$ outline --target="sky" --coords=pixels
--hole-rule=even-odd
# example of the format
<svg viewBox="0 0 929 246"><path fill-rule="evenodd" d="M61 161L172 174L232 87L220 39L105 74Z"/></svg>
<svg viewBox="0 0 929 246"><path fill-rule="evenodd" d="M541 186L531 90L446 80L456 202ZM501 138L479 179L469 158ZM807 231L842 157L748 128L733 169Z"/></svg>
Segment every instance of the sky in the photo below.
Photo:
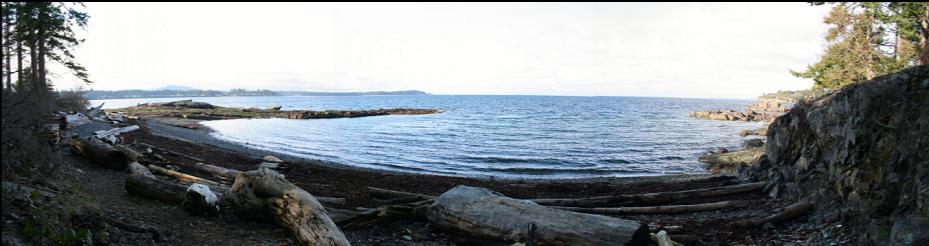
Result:
<svg viewBox="0 0 929 246"><path fill-rule="evenodd" d="M795 3L87 3L85 9L91 17L88 26L78 34L86 41L74 50L79 62L86 66L94 83L83 88L97 90L150 89L168 85L183 85L203 89L227 90L234 88L284 90L335 91L419 90L435 94L619 96L648 96L702 98L753 98L769 91L807 89L813 81L791 77L789 70L801 70L818 59L824 46L823 36L827 27L821 22L830 7ZM61 71L56 88L69 89L82 85Z"/></svg>

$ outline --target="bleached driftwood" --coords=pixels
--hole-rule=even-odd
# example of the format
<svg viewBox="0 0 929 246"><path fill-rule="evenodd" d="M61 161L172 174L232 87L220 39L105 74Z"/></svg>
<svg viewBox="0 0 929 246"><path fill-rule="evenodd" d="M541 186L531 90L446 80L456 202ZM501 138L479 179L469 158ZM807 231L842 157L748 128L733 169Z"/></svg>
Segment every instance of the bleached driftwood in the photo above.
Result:
<svg viewBox="0 0 929 246"><path fill-rule="evenodd" d="M116 144L120 142L119 135L123 133L128 133L140 129L139 125L133 125L125 127L118 127L107 130L102 130L94 132L96 138L100 139L104 141L112 144Z"/></svg>
<svg viewBox="0 0 929 246"><path fill-rule="evenodd" d="M666 203L679 200L701 198L714 197L758 191L764 188L765 182L756 182L736 185L710 188L680 191L650 193L626 195L605 196L584 198L567 198L545 199L532 199L532 201L542 205L558 206L581 207L609 206L650 205Z"/></svg>
<svg viewBox="0 0 929 246"><path fill-rule="evenodd" d="M434 203L425 213L433 225L477 237L525 242L527 238L529 223L533 224L536 229L533 238L535 243L547 245L637 245L646 243L649 239L647 226L638 222L598 215L585 214L547 208L529 201L510 198L486 189L460 185L438 196Z"/></svg>
<svg viewBox="0 0 929 246"><path fill-rule="evenodd" d="M182 207L189 212L196 215L213 216L217 216L220 214L219 199L217 195L212 192L208 186L196 183L189 186L185 194L185 199L182 204Z"/></svg>
<svg viewBox="0 0 929 246"><path fill-rule="evenodd" d="M98 139L92 137L85 139L76 139L71 142L71 149L95 163L109 169L113 169L122 170L126 168L127 164L131 162L129 158L126 154L109 144L105 143Z"/></svg>
<svg viewBox="0 0 929 246"><path fill-rule="evenodd" d="M128 167L127 171L132 175L138 175L143 177L155 179L155 176L151 173L147 167L137 162L131 162L128 166Z"/></svg>
<svg viewBox="0 0 929 246"><path fill-rule="evenodd" d="M221 198L221 207L225 213L265 214L274 218L278 223L291 230L301 245L350 245L342 232L328 216L326 211L316 198L307 192L286 180L283 176L270 169L260 169L241 173L236 177L235 182L227 194Z"/></svg>
<svg viewBox="0 0 929 246"><path fill-rule="evenodd" d="M600 207L592 208L570 207L552 207L557 209L584 213L601 214L658 214L681 213L687 213L707 211L718 210L748 205L749 201L722 201L720 202L695 204L681 205L650 206L646 207Z"/></svg>
<svg viewBox="0 0 929 246"><path fill-rule="evenodd" d="M200 162L192 164L191 168L199 171L208 173L213 175L219 177L227 179L234 179L241 171L226 168L213 165L207 164Z"/></svg>
<svg viewBox="0 0 929 246"><path fill-rule="evenodd" d="M182 173L172 170L153 165L149 165L148 168L152 171L164 175L173 177L178 179L182 184L198 183L215 186L219 186L220 184L214 181L209 180L195 176Z"/></svg>

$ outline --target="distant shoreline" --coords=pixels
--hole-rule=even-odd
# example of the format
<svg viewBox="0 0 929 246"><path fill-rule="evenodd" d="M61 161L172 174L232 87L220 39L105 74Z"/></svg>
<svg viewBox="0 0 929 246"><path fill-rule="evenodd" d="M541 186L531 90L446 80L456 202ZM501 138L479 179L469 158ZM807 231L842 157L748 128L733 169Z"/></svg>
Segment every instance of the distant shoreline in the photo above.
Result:
<svg viewBox="0 0 929 246"><path fill-rule="evenodd" d="M207 90L175 90L164 89L160 90L117 90L109 91L105 90L95 91L88 91L84 93L85 98L92 100L125 99L156 98L172 98L195 97L213 97L236 96L246 97L257 96L366 96L389 95L429 95L429 93L417 90L393 91L346 92L329 92L295 91L248 90L240 89L234 89L229 91Z"/></svg>

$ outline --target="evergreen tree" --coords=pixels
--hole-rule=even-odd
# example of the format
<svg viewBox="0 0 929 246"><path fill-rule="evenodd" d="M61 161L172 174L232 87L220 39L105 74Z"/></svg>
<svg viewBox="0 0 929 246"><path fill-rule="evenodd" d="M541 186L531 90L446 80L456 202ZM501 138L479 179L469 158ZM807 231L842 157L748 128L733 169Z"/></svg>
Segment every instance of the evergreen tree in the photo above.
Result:
<svg viewBox="0 0 929 246"><path fill-rule="evenodd" d="M928 50L925 43L927 32L924 24L926 20L926 3L886 3L868 2L866 3L837 3L823 22L831 26L825 37L828 45L820 60L802 72L790 71L794 76L814 79L814 88L837 88L849 83L871 79L879 75L894 72L907 67L925 63L925 57ZM818 6L823 3L813 3Z"/></svg>

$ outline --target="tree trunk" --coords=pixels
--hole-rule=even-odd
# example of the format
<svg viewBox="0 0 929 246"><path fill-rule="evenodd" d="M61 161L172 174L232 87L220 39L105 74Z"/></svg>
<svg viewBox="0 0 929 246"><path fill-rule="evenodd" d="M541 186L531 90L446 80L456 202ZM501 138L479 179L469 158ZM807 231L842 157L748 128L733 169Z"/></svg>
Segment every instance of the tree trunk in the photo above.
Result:
<svg viewBox="0 0 929 246"><path fill-rule="evenodd" d="M23 58L24 60L23 51L23 46L22 41L17 40L17 85L21 90L23 83Z"/></svg>
<svg viewBox="0 0 929 246"><path fill-rule="evenodd" d="M688 213L697 212L718 210L741 206L747 205L749 201L721 201L723 202L705 203L700 204L678 205L655 206L645 207L616 207L594 208L562 207L552 207L554 208L569 211L597 214L659 214L682 213Z"/></svg>
<svg viewBox="0 0 929 246"><path fill-rule="evenodd" d="M223 179L234 179L241 171L230 169L208 164L197 162L197 163L185 165L181 164L186 168L189 168L210 174Z"/></svg>
<svg viewBox="0 0 929 246"><path fill-rule="evenodd" d="M125 184L125 188L128 194L158 200L166 201L176 203L182 203L185 198L186 191L188 187L175 183L161 180L144 176L145 175L130 174L127 178Z"/></svg>
<svg viewBox="0 0 929 246"><path fill-rule="evenodd" d="M929 3L926 3L924 15L920 23L921 29L922 29L919 36L919 44L920 48L918 48L919 54L918 65L924 65L929 64L929 40L929 22Z"/></svg>
<svg viewBox="0 0 929 246"><path fill-rule="evenodd" d="M11 24L9 19L5 19L3 23L4 24L3 37L3 45L4 51L3 55L5 60L3 67L5 75L4 89L12 92L12 70L11 59L12 55L11 48L12 44L11 43L12 40L11 35L10 24Z"/></svg>
<svg viewBox="0 0 929 246"><path fill-rule="evenodd" d="M782 212L768 216L764 218L756 219L750 219L742 220L734 222L735 225L740 226L746 227L761 226L767 223L779 223L789 221L803 215L809 211L813 209L813 204L809 202L801 202L795 203L785 208Z"/></svg>
<svg viewBox="0 0 929 246"><path fill-rule="evenodd" d="M109 169L124 170L131 161L123 152L116 148L93 137L90 137L86 139L75 139L71 144L72 149L86 158L99 165Z"/></svg>
<svg viewBox="0 0 929 246"><path fill-rule="evenodd" d="M758 191L764 188L765 182L756 182L736 185L692 190L638 194L628 195L622 195L582 198L539 199L533 199L532 201L542 205L581 207L608 206L650 205L659 204L688 199L714 197Z"/></svg>
<svg viewBox="0 0 929 246"><path fill-rule="evenodd" d="M530 223L536 228L533 237L533 242L543 245L644 245L649 239L647 226L634 221L602 216L563 211L545 207L526 200L513 199L483 188L478 188L459 185L436 198L435 202L426 213L432 224L439 227L464 233L475 237L524 242L527 240Z"/></svg>
<svg viewBox="0 0 929 246"><path fill-rule="evenodd" d="M220 184L214 181L209 180L194 176L167 169L158 166L152 165L147 166L152 171L164 175L173 177L177 179L183 184L199 183L202 184L215 186L219 186Z"/></svg>
<svg viewBox="0 0 929 246"><path fill-rule="evenodd" d="M286 180L283 175L269 169L259 169L239 174L229 192L221 198L222 209L226 212L251 214L255 213L271 215L280 224L291 230L301 244L306 245L349 245L348 241L333 221L329 218L325 209L312 195Z"/></svg>

